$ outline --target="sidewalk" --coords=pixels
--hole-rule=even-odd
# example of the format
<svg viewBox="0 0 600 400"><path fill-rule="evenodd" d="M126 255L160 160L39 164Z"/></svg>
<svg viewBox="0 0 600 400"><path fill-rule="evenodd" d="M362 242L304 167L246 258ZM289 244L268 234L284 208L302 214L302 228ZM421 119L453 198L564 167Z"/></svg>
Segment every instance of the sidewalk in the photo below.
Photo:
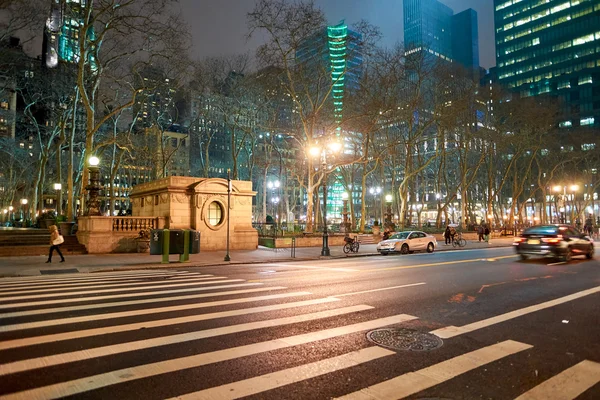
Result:
<svg viewBox="0 0 600 400"><path fill-rule="evenodd" d="M134 253L118 254L71 255L66 257L66 262L60 263L60 259L55 253L52 264L45 263L47 256L0 257L0 277L13 276L24 276L69 273L89 273L103 271L126 270L158 268L179 268L183 269L192 267L243 264L300 261L350 257L379 256L376 250L376 244L366 244L361 246L357 254L344 255L342 246L335 246L330 248L331 257L320 257L321 247L296 248L296 258L291 258L291 249L273 249L261 247L255 250L238 250L230 252L231 262L224 262L225 251L202 252L198 254L191 254L189 263L178 263L179 255L170 255L170 264L161 264L161 256ZM513 238L493 238L491 244L475 241L467 241L467 245L462 249L480 249L494 247L506 247L512 245ZM460 251L450 246L445 246L443 242L439 242L436 251Z"/></svg>

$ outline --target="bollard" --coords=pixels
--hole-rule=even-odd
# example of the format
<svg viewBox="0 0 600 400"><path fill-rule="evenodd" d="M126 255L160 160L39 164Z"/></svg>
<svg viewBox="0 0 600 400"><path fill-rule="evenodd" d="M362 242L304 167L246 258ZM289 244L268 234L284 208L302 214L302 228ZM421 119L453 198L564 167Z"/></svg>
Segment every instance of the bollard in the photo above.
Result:
<svg viewBox="0 0 600 400"><path fill-rule="evenodd" d="M296 251L295 237L292 237L291 248L291 258L295 258L295 249Z"/></svg>
<svg viewBox="0 0 600 400"><path fill-rule="evenodd" d="M189 257L190 237L190 230L185 229L187 230L184 230L184 253L180 254L179 261L181 263L189 262Z"/></svg>
<svg viewBox="0 0 600 400"><path fill-rule="evenodd" d="M164 229L163 234L163 245L162 260L162 264L168 264L169 262L169 256L170 238L170 234L169 229Z"/></svg>

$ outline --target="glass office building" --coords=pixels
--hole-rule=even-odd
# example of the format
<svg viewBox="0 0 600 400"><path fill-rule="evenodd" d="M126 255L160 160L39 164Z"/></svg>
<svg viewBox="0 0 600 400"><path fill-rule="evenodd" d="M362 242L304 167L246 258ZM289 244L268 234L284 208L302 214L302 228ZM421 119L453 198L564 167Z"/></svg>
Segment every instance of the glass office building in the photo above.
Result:
<svg viewBox="0 0 600 400"><path fill-rule="evenodd" d="M424 52L449 62L456 62L469 69L477 69L479 65L478 30L477 14L474 10L469 9L455 15L452 9L437 0L404 0L403 4L404 20L404 39L406 54L408 55L420 52Z"/></svg>
<svg viewBox="0 0 600 400"><path fill-rule="evenodd" d="M80 54L79 45L79 33L84 21L84 8L86 5L86 0L52 0L50 14L45 24L42 48L43 58L43 65L48 68L54 68L58 66L60 62L71 64L78 63ZM87 31L87 39L92 42L95 38L93 27ZM95 70L96 64L92 54L89 55L89 63L91 68Z"/></svg>
<svg viewBox="0 0 600 400"><path fill-rule="evenodd" d="M566 128L573 126L600 126L600 0L494 0L496 43L496 55L499 83L519 93L523 97L550 94L560 97L564 117L559 126Z"/></svg>

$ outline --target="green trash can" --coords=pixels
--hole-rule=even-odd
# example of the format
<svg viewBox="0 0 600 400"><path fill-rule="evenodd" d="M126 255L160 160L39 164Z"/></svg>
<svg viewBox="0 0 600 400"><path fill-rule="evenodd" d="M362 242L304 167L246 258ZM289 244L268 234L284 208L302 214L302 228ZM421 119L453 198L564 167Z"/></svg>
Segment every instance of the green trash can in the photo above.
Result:
<svg viewBox="0 0 600 400"><path fill-rule="evenodd" d="M162 255L163 251L164 241L164 229L157 229L151 230L150 241L150 255Z"/></svg>

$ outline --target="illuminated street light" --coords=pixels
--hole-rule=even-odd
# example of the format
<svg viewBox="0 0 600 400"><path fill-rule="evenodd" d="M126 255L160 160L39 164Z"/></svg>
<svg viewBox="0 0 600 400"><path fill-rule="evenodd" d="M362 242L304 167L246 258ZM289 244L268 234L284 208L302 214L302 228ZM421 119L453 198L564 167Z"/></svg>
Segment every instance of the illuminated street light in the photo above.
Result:
<svg viewBox="0 0 600 400"><path fill-rule="evenodd" d="M101 189L100 182L100 169L98 166L100 162L99 157L93 156L88 159L89 168L89 184L85 188L89 194L89 198L86 205L87 205L86 216L100 216L100 206L98 196Z"/></svg>
<svg viewBox="0 0 600 400"><path fill-rule="evenodd" d="M57 195L57 205L56 212L57 210L57 215L61 215L62 213L62 184L60 183L54 183L53 187L56 192L57 192L56 197Z"/></svg>
<svg viewBox="0 0 600 400"><path fill-rule="evenodd" d="M327 194L328 178L329 172L327 168L327 149L331 153L337 153L342 147L341 143L332 140L326 147L318 147L314 146L309 149L309 153L314 157L321 156L321 168L323 175L323 214L324 226L321 256L330 256L330 250L328 244L327 210Z"/></svg>

